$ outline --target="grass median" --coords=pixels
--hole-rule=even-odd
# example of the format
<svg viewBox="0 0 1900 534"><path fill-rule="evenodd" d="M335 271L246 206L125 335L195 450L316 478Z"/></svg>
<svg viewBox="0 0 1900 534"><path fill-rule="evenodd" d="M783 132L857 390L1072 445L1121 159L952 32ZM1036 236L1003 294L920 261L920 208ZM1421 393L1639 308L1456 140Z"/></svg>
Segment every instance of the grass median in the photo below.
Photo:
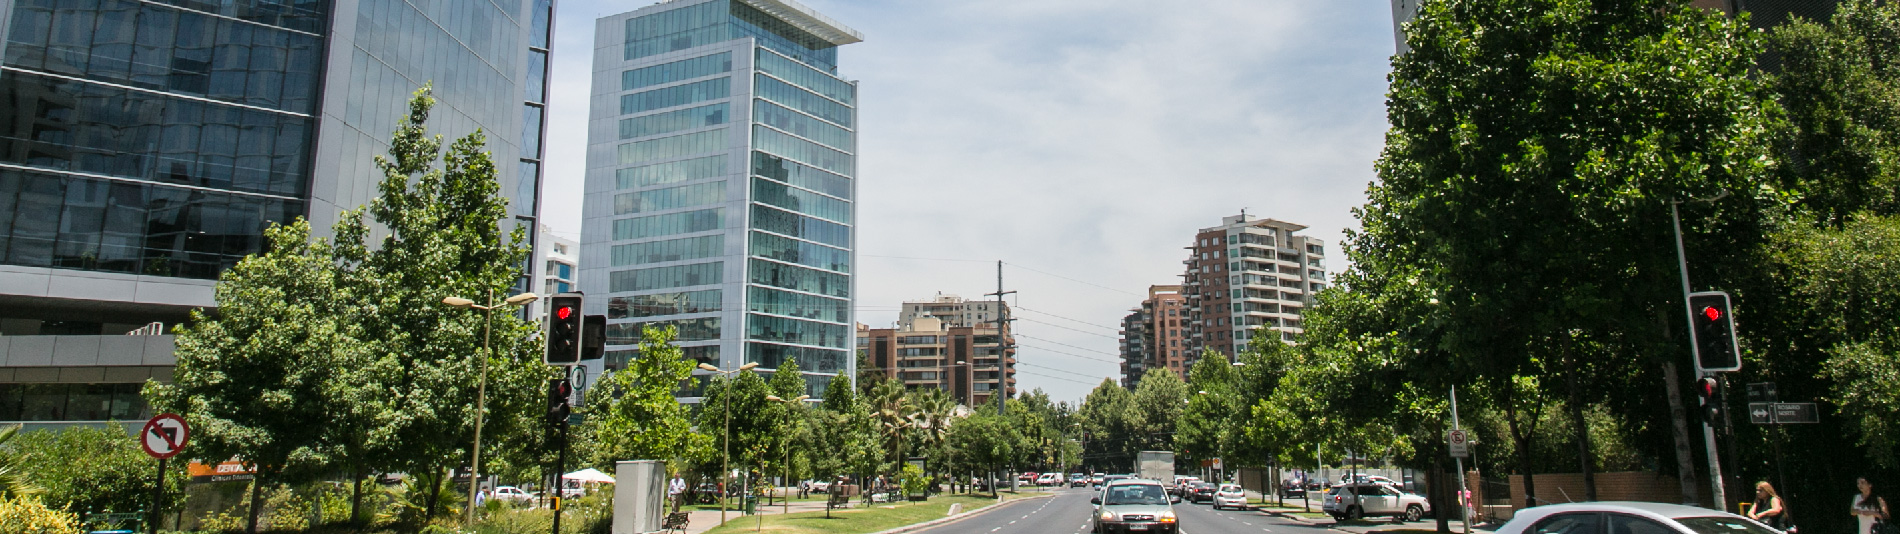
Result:
<svg viewBox="0 0 1900 534"><path fill-rule="evenodd" d="M960 503L965 514L998 501L986 495L970 495L938 496L924 502L882 503L864 507L854 504L852 508L833 510L829 519L824 511L736 518L721 526L709 530L706 534L735 534L743 532L752 532L755 528L781 534L868 534L946 517L950 506ZM1037 494L1012 494L1005 492L1001 495L1005 501L1035 496Z"/></svg>

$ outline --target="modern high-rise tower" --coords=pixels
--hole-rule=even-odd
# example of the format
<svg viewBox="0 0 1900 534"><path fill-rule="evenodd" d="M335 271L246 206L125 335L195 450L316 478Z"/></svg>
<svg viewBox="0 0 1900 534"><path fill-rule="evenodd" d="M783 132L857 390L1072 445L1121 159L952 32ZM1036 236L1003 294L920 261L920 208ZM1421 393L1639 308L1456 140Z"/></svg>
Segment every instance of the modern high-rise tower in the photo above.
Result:
<svg viewBox="0 0 1900 534"><path fill-rule="evenodd" d="M386 147L413 90L433 81L437 102L428 127L453 139L482 128L510 205L511 224L535 229L544 95L553 0L423 1L406 0L0 0L0 238L0 420L55 425L138 418L145 409L138 390L146 379L169 380L175 361L169 327L186 320L191 309L214 307L213 287L219 274L261 247L267 226L306 216L319 236L328 234L340 211L364 205L374 197L381 177L371 160Z"/></svg>
<svg viewBox="0 0 1900 534"><path fill-rule="evenodd" d="M817 397L831 376L854 369L853 275L855 234L857 85L837 74L837 47L863 40L860 33L791 0L673 0L597 20L581 255L581 283L589 297L588 312L608 315L609 364L634 357L642 326L675 326L689 357L729 370L751 362L768 372L794 356ZM698 395L690 388L681 395L689 401Z"/></svg>

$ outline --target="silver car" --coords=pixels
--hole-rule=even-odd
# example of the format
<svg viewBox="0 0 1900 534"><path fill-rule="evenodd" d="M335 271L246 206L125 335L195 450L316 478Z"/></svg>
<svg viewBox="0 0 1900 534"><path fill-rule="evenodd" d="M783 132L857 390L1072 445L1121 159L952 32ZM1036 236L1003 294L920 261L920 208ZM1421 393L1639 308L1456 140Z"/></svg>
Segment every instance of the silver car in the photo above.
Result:
<svg viewBox="0 0 1900 534"><path fill-rule="evenodd" d="M1587 502L1542 506L1521 510L1508 522L1497 530L1495 534L1781 534L1781 532L1749 519L1720 511L1675 504L1640 502Z"/></svg>
<svg viewBox="0 0 1900 534"><path fill-rule="evenodd" d="M1092 522L1095 534L1123 534L1134 533L1179 534L1178 518L1172 506L1180 497L1170 497L1160 482L1150 480L1128 479L1107 483L1098 495L1090 500L1096 507Z"/></svg>

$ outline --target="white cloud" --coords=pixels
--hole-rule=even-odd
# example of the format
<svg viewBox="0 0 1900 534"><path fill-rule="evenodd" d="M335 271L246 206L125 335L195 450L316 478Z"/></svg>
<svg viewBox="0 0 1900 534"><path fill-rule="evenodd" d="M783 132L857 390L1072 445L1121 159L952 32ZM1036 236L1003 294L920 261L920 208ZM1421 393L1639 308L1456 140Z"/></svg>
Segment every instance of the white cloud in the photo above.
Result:
<svg viewBox="0 0 1900 534"><path fill-rule="evenodd" d="M888 327L898 302L943 292L974 296L995 290L995 259L1117 289L1107 290L1020 269L1006 269L1006 282L1026 308L1113 328L1150 284L1176 284L1192 233L1238 211L1305 224L1330 243L1333 269L1345 264L1339 254L1341 230L1355 223L1347 210L1360 204L1382 141L1384 76L1392 49L1389 5L1377 0L1240 0L1185 2L1073 0L856 1L804 0L806 4L865 33L867 41L841 48L841 75L860 80L860 322ZM577 236L593 18L638 8L642 3L565 1L560 4L545 211L555 229ZM1105 338L1029 322L1017 323L1019 333L1084 349L1025 339L1020 377L1023 389L1041 387L1060 400L1079 400L1098 377L1118 377L1115 364L1050 353L1049 348L1112 360L1118 348L1111 332L1027 312L1022 317L1110 334ZM981 260L959 262L901 259L887 256Z"/></svg>

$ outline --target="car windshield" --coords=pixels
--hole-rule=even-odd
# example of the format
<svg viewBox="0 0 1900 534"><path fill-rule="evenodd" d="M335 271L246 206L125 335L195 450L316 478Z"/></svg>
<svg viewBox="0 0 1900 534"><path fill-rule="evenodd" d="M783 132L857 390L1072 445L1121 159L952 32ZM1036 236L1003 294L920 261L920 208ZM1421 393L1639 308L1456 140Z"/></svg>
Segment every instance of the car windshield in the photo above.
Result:
<svg viewBox="0 0 1900 534"><path fill-rule="evenodd" d="M1737 517L1724 517L1710 516L1708 517L1697 517L1675 518L1674 520L1698 534L1778 534L1774 530L1766 528L1756 523Z"/></svg>
<svg viewBox="0 0 1900 534"><path fill-rule="evenodd" d="M1162 505L1169 504L1168 497L1159 485L1149 484L1127 484L1112 486L1106 491L1107 495L1103 505Z"/></svg>

